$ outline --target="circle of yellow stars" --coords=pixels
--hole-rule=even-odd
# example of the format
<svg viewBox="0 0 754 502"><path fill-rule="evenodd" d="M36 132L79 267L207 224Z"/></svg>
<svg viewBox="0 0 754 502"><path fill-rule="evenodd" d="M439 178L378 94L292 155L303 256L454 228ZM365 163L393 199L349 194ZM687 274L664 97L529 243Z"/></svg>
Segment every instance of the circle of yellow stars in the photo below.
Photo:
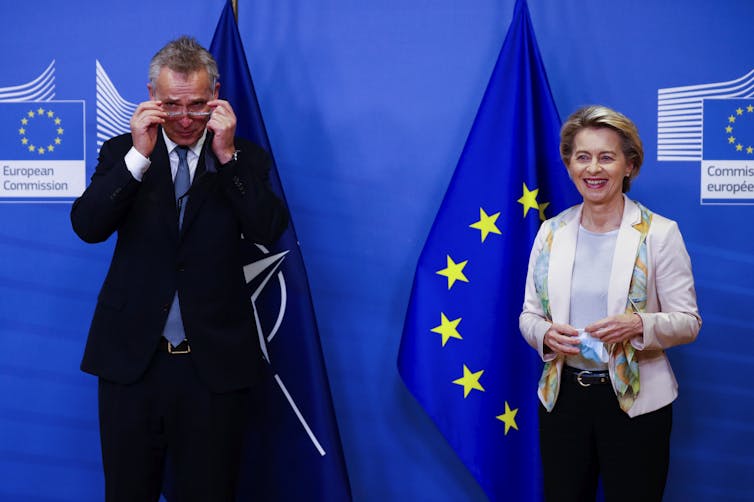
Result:
<svg viewBox="0 0 754 502"><path fill-rule="evenodd" d="M739 106L734 113L727 117L728 124L725 129L726 134L728 135L727 139L728 143L734 147L736 152L742 152L745 150L748 155L754 154L754 147L750 144L745 147L733 134L734 130L733 124L735 124L738 118L742 118L744 115L744 108ZM746 114L754 113L754 105L750 104L745 109Z"/></svg>
<svg viewBox="0 0 754 502"><path fill-rule="evenodd" d="M435 273L446 278L448 292L458 282L470 283L469 279L464 272L469 260L456 261L447 253L446 258L446 267ZM502 212L488 214L486 209L479 207L479 220L472 223L468 227L480 231L482 245L490 235L503 235L497 223ZM441 335L441 345L443 349L451 339L464 340L459 330L462 316L451 320L445 312L441 312L439 325L429 331ZM465 400L474 390L482 392L486 391L480 381L485 370L473 371L464 363L462 369L463 375L451 382L464 388L463 393ZM549 202L537 202L539 189L530 190L523 182L523 192L521 197L516 201L523 205L523 215L525 219L530 209L536 210L541 221L545 220L545 209L549 206ZM505 424L504 434L507 435L511 428L519 430L515 419L518 412L518 408L511 409L509 403L504 401L505 412L494 417Z"/></svg>
<svg viewBox="0 0 754 502"><path fill-rule="evenodd" d="M21 126L18 130L21 142L31 154L36 152L39 156L48 153L52 153L55 149L55 147L61 144L64 131L61 118L55 115L53 111L40 107L35 110L29 110L20 120ZM51 142L44 146L44 142L38 145L31 142L28 136L29 130L35 122L39 123L42 120L47 120L53 123L56 136Z"/></svg>

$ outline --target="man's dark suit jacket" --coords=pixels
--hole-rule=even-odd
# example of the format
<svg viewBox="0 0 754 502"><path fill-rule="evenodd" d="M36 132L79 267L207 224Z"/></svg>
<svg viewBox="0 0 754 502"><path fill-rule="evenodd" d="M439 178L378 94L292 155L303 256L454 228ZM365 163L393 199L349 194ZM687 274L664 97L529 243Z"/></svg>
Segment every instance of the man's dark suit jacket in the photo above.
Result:
<svg viewBox="0 0 754 502"><path fill-rule="evenodd" d="M271 191L268 180L269 159L264 151L248 141L236 137L238 159L221 166L212 152L208 136L197 165L180 233L168 152L160 130L149 168L139 183L126 168L124 157L132 145L130 133L111 139L102 146L98 164L87 189L73 204L71 218L75 232L86 242L101 242L117 231L117 240L110 267L99 295L81 366L82 370L113 382L127 384L137 381L146 369L158 346L173 297L177 290L186 334L192 349L191 356L201 379L215 392L231 391L252 385L259 376L262 361L250 298L245 284L241 251L242 235L254 243L270 244L280 236L288 225L288 214L283 204Z"/></svg>

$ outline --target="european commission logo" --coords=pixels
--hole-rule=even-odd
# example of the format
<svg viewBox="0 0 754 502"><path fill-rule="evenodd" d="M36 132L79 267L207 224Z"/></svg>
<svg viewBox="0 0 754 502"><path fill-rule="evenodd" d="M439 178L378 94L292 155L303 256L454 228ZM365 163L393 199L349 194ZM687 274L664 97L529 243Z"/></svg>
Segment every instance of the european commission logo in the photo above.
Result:
<svg viewBox="0 0 754 502"><path fill-rule="evenodd" d="M84 102L74 102L46 101L48 102L8 102L0 103L0 149L6 157L23 161L70 160L83 160L84 153L83 142L83 124Z"/></svg>
<svg viewBox="0 0 754 502"><path fill-rule="evenodd" d="M700 161L701 171L700 202L704 204L754 204L754 70L740 78L732 81L664 89L658 90L658 161Z"/></svg>
<svg viewBox="0 0 754 502"><path fill-rule="evenodd" d="M85 107L83 101L54 101L54 61L41 76L29 84L7 88L0 88L0 202L37 201L67 201L80 195L85 187Z"/></svg>
<svg viewBox="0 0 754 502"><path fill-rule="evenodd" d="M736 161L747 160L754 160L754 99L711 99L703 101L703 159Z"/></svg>

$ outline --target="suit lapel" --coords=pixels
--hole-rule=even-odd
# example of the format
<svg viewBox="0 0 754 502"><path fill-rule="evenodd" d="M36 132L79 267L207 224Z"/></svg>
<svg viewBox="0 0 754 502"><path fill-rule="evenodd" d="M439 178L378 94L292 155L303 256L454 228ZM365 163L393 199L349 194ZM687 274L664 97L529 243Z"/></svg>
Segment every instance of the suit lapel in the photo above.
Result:
<svg viewBox="0 0 754 502"><path fill-rule="evenodd" d="M641 213L637 205L632 201L624 196L625 203L623 216L617 237L608 290L608 300L607 311L608 315L624 314L638 248L642 234L632 226L641 221Z"/></svg>
<svg viewBox="0 0 754 502"><path fill-rule="evenodd" d="M211 138L208 136L204 143L198 162L190 190L188 202L184 216L181 234L185 233L189 230L197 216L200 209L207 197L213 190L216 180L216 159L214 155L211 151Z"/></svg>
<svg viewBox="0 0 754 502"><path fill-rule="evenodd" d="M159 216L155 216L165 228L166 233L178 240L178 220L175 202L175 193L168 151L160 129L157 135L157 142L150 158L151 164L144 177L143 182L145 187L149 187L149 200L158 210Z"/></svg>
<svg viewBox="0 0 754 502"><path fill-rule="evenodd" d="M572 275L582 206L580 206L569 215L565 225L554 233L549 265L549 275L548 292L550 300L551 314L553 321L557 323L568 323L570 316L570 302Z"/></svg>

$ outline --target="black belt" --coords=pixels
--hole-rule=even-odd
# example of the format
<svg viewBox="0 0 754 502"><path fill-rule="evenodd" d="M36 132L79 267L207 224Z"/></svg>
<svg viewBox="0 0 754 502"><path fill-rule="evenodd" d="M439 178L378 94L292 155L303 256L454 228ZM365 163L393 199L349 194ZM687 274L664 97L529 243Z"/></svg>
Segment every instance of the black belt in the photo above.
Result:
<svg viewBox="0 0 754 502"><path fill-rule="evenodd" d="M610 382L609 372L605 370L601 371L596 371L584 370L567 366L563 366L563 377L574 381L584 387L588 387L592 385L606 384Z"/></svg>
<svg viewBox="0 0 754 502"><path fill-rule="evenodd" d="M166 352L170 354L187 354L191 352L191 349L188 340L184 339L181 343L174 347L165 337L161 337L159 346L161 351Z"/></svg>

